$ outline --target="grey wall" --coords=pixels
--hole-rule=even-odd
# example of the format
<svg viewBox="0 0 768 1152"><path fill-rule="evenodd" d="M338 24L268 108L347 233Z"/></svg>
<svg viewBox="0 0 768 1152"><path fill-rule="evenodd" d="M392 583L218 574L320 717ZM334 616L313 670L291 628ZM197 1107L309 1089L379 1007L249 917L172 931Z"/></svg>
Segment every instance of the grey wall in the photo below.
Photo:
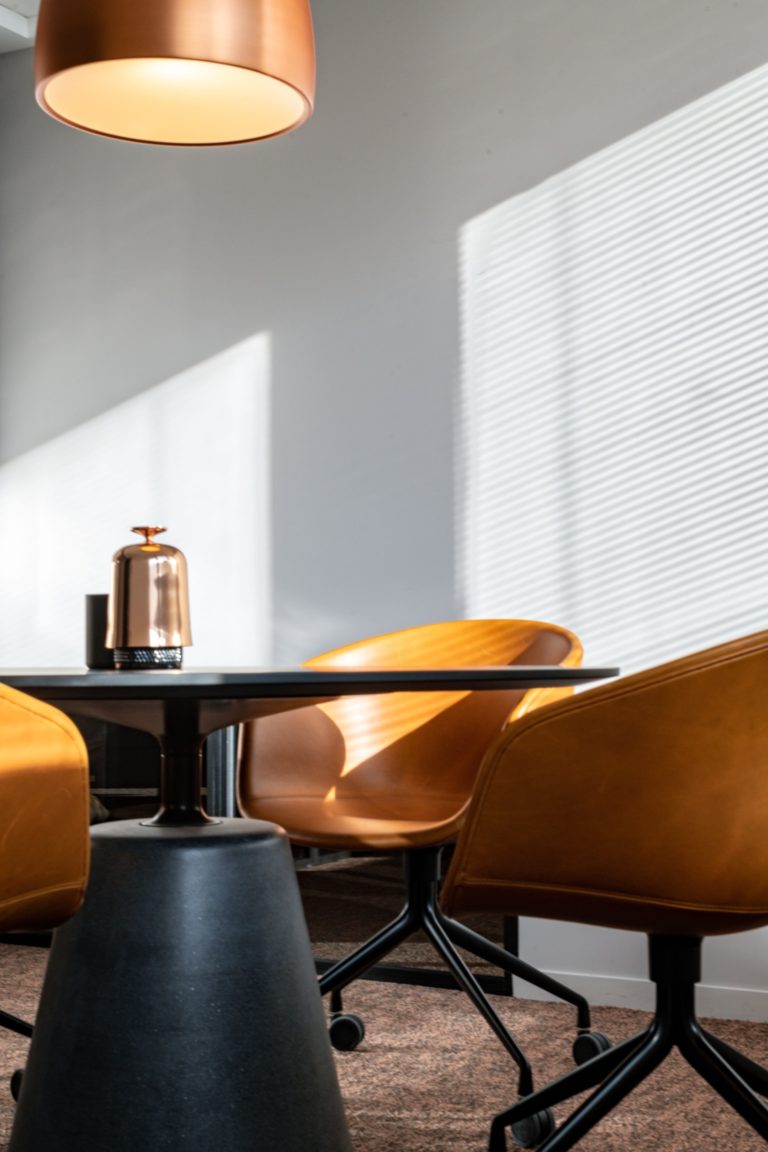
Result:
<svg viewBox="0 0 768 1152"><path fill-rule="evenodd" d="M302 130L284 139L227 149L176 150L125 144L77 133L48 119L33 103L31 52L0 57L0 459L9 459L255 332L269 330L272 340L272 443L276 659L287 661L367 633L462 614L462 598L454 573L454 405L460 373L457 233L470 217L764 61L768 52L768 5L758 0L488 0L315 0L319 77L316 115Z"/></svg>

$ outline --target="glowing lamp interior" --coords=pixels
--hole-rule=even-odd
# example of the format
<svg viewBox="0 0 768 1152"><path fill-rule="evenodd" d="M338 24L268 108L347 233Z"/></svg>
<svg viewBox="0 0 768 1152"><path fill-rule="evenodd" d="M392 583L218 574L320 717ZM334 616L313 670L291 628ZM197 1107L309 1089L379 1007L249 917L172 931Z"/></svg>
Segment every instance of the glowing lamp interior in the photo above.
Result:
<svg viewBox="0 0 768 1152"><path fill-rule="evenodd" d="M37 100L50 114L70 124L99 134L152 143L201 144L231 143L258 139L286 131L302 122L311 111L306 100L295 88L270 76L236 66L187 59L155 58L108 60L81 65L56 74L38 87Z"/></svg>

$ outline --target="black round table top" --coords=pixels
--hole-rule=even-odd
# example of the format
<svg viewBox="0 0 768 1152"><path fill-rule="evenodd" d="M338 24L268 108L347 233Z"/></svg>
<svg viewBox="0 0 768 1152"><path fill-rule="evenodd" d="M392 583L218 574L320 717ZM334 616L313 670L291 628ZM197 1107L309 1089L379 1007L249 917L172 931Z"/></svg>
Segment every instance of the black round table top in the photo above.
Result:
<svg viewBox="0 0 768 1152"><path fill-rule="evenodd" d="M326 702L340 696L415 691L467 692L575 686L618 675L617 668L567 667L555 665L508 665L497 667L371 670L367 669L321 670L302 668L248 668L140 671L67 669L0 669L0 682L60 707L63 711L132 727L158 736L182 725L188 733L193 727L200 736L261 716Z"/></svg>
<svg viewBox="0 0 768 1152"><path fill-rule="evenodd" d="M556 665L505 665L496 667L417 669L367 669L319 670L303 668L241 668L133 671L94 671L75 669L0 669L0 682L51 701L113 699L155 700L190 699L198 700L271 698L276 697L321 698L352 694L371 694L396 691L462 691L523 689L575 685L617 676L619 669L610 667L585 667L569 668Z"/></svg>

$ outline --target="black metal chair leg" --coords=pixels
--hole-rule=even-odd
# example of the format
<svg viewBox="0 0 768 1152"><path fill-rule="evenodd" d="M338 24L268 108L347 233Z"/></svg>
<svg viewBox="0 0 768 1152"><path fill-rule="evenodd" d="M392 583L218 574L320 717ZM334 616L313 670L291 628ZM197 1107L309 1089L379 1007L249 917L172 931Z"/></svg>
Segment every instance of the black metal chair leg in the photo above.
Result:
<svg viewBox="0 0 768 1152"><path fill-rule="evenodd" d="M33 1025L7 1012L0 1010L0 1026L23 1036L27 1037L31 1037L33 1032Z"/></svg>
<svg viewBox="0 0 768 1152"><path fill-rule="evenodd" d="M538 1111L555 1106L602 1083L635 1051L644 1043L648 1035L648 1031L634 1035L612 1048L603 1052L559 1077L537 1091L534 1096L519 1101L496 1118L504 1127L508 1122L508 1117L512 1116L512 1121L523 1118L528 1114L528 1105L531 1104L531 1111Z"/></svg>
<svg viewBox="0 0 768 1152"><path fill-rule="evenodd" d="M506 1147L504 1129L510 1124L535 1112L551 1108L604 1082L646 1039L647 1031L635 1035L565 1074L540 1089L532 1096L520 1101L495 1117L492 1126L490 1147L492 1152L498 1149L502 1152Z"/></svg>
<svg viewBox="0 0 768 1152"><path fill-rule="evenodd" d="M321 995L341 989L359 977L385 955L418 929L419 925L411 909L407 905L398 916L363 944L354 952L341 960L319 977L319 986Z"/></svg>
<svg viewBox="0 0 768 1152"><path fill-rule="evenodd" d="M738 1113L748 1123L764 1138L768 1140L768 1107L702 1032L696 1021L692 1021L678 1040L680 1051L689 1063Z"/></svg>
<svg viewBox="0 0 768 1152"><path fill-rule="evenodd" d="M589 1004L585 998L568 987L528 964L519 957L507 951L459 922L438 914L439 921L444 930L453 943L494 965L525 980L535 986L550 993L560 999L577 1007L579 1029L590 1029L591 1023Z"/></svg>
<svg viewBox="0 0 768 1152"><path fill-rule="evenodd" d="M516 1062L520 1071L519 1092L526 1095L533 1090L532 1072L527 1059L502 1022L488 1000L476 979L454 947L433 909L428 905L423 911L423 929L460 986L464 990L505 1048Z"/></svg>
<svg viewBox="0 0 768 1152"><path fill-rule="evenodd" d="M752 1089L764 1096L768 1096L768 1069L753 1060L708 1030L700 1027L700 1031L712 1047L715 1048Z"/></svg>
<svg viewBox="0 0 768 1152"><path fill-rule="evenodd" d="M538 1148L538 1152L566 1152L571 1148L662 1062L672 1047L672 1037L667 1029L654 1024L642 1037L611 1075L607 1077L592 1095L564 1121L560 1128ZM548 1092L555 1085L548 1085L495 1118L492 1124L488 1152L506 1152L505 1128L543 1109L542 1100L549 1099ZM631 1041L601 1054L564 1077L572 1084L581 1082L580 1074L590 1070L594 1073L600 1063L631 1043ZM576 1094L577 1088L560 1099Z"/></svg>

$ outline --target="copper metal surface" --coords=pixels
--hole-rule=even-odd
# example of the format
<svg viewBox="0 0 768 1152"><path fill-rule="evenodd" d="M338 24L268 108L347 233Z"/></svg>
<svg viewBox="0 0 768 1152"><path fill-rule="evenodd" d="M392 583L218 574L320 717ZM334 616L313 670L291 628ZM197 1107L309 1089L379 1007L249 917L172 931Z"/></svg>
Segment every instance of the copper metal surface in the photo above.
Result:
<svg viewBox="0 0 768 1152"><path fill-rule="evenodd" d="M109 600L106 644L107 648L173 648L191 645L187 569L184 554L173 546L155 543L154 536L166 530L161 527L139 527L131 530L145 536L144 543L123 547L114 554L112 565L112 584Z"/></svg>
<svg viewBox="0 0 768 1152"><path fill-rule="evenodd" d="M38 22L35 53L35 80L38 103L52 115L78 127L103 134L155 143L212 144L257 139L291 130L312 115L315 85L315 60L312 21L308 0L126 0L42 0Z"/></svg>

